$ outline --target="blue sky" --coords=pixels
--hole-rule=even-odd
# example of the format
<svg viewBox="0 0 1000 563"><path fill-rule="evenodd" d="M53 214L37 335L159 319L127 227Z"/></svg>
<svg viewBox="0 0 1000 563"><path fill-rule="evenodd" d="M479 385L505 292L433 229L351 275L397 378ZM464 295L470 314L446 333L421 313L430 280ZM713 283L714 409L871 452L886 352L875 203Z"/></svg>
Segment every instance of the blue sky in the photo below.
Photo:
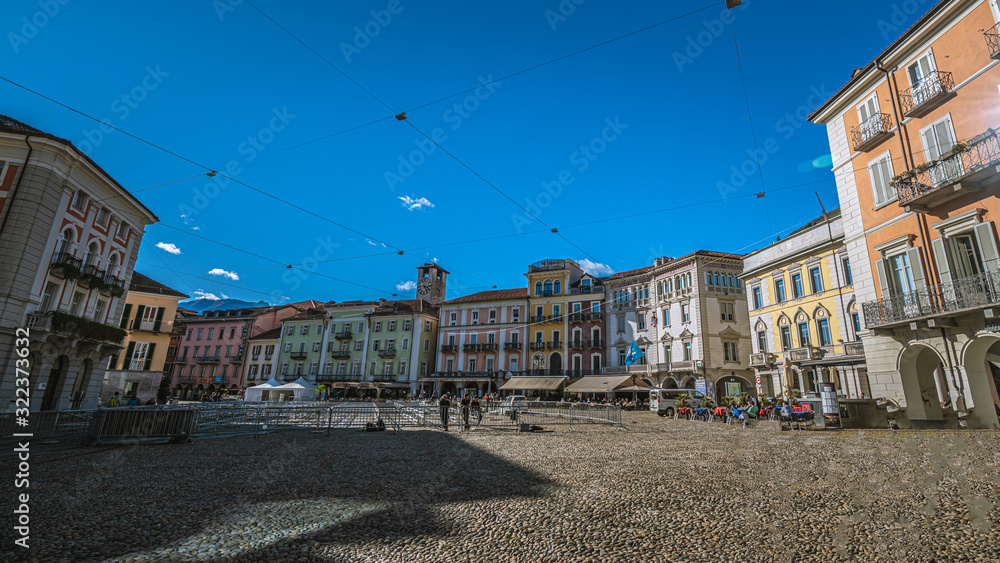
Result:
<svg viewBox="0 0 1000 563"><path fill-rule="evenodd" d="M222 178L204 176L204 169L98 124L10 84L0 81L1 112L76 143L158 215L162 224L148 227L137 269L183 292L277 302L280 298L336 300L412 297L416 266L435 259L451 272L449 298L492 287L522 287L527 264L546 258L588 259L617 272L650 264L656 255L679 256L698 249L747 253L819 215L816 190L830 209L837 204L825 129L802 119L933 4L930 0L821 3L747 1L733 12L767 198L752 197L761 187L731 27L723 21L724 3L692 2L505 1L468 4L393 0L342 3L217 0L127 4L38 0L8 2L1 75L212 169L308 210L311 215ZM438 103L424 104L703 7L696 13ZM570 241L559 238L420 134L433 137L448 151ZM253 8L259 9L363 87L370 95ZM194 237L218 241L301 269L292 269ZM372 121L365 127L305 144ZM391 118L407 110L407 123Z"/></svg>

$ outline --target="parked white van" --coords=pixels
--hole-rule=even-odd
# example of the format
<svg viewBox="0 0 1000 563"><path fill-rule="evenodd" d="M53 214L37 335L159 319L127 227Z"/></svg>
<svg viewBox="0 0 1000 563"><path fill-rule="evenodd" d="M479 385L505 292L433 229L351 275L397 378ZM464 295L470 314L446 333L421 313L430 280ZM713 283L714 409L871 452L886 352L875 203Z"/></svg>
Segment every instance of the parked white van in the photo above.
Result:
<svg viewBox="0 0 1000 563"><path fill-rule="evenodd" d="M650 392L650 400L649 405L650 411L662 416L673 416L676 409L676 400L683 395L687 395L687 401L690 407L698 407L706 396L698 391L691 389L652 389ZM714 402L709 398L709 402L714 406Z"/></svg>

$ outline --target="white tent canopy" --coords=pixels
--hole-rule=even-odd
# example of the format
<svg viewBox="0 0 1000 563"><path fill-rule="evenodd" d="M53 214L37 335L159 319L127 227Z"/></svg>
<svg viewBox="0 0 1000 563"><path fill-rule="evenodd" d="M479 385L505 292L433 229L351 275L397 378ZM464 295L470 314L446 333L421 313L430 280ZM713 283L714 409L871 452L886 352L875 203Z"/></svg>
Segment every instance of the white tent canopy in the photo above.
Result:
<svg viewBox="0 0 1000 563"><path fill-rule="evenodd" d="M277 387L276 390L281 391L292 391L294 399L292 400L297 401L312 400L314 397L314 392L316 387L301 377L290 383L284 384Z"/></svg>
<svg viewBox="0 0 1000 563"><path fill-rule="evenodd" d="M275 379L272 379L262 384L247 388L244 399L246 401L262 401L263 391L272 391L277 390L284 385ZM269 399L274 397L269 392Z"/></svg>

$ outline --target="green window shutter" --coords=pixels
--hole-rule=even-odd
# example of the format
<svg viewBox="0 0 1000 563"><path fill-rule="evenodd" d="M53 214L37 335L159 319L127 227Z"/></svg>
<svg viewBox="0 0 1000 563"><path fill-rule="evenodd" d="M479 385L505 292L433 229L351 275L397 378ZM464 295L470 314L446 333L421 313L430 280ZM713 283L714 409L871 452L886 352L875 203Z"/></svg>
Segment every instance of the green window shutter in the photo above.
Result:
<svg viewBox="0 0 1000 563"><path fill-rule="evenodd" d="M948 284L952 282L952 278L945 245L945 240L942 238L938 238L932 242L941 283L944 284Z"/></svg>
<svg viewBox="0 0 1000 563"><path fill-rule="evenodd" d="M130 316L132 305L130 304L125 304L123 311L122 316L120 323L120 328L126 329Z"/></svg>
<svg viewBox="0 0 1000 563"><path fill-rule="evenodd" d="M994 272L1000 270L1000 252L998 249L992 221L989 221L978 224L974 229L979 245L986 272Z"/></svg>
<svg viewBox="0 0 1000 563"><path fill-rule="evenodd" d="M165 309L161 306L157 311L155 318L153 330L156 332L159 332L164 314Z"/></svg>
<svg viewBox="0 0 1000 563"><path fill-rule="evenodd" d="M146 371L150 370L152 365L155 348L155 343L149 343L147 350L145 362L143 369Z"/></svg>
<svg viewBox="0 0 1000 563"><path fill-rule="evenodd" d="M921 290L926 289L926 285L921 257L920 256L920 247L915 247L907 250L907 253L916 290Z"/></svg>
<svg viewBox="0 0 1000 563"><path fill-rule="evenodd" d="M144 305L137 305L136 308L135 322L134 326L137 327L142 318L144 313L145 307Z"/></svg>
<svg viewBox="0 0 1000 563"><path fill-rule="evenodd" d="M122 364L121 369L125 370L130 369L135 347L135 342L130 342L127 347L127 348Z"/></svg>
<svg viewBox="0 0 1000 563"><path fill-rule="evenodd" d="M885 299L890 297L891 293L889 287L889 281L886 270L886 260L880 258L876 260L876 266L878 281L881 292L881 298Z"/></svg>

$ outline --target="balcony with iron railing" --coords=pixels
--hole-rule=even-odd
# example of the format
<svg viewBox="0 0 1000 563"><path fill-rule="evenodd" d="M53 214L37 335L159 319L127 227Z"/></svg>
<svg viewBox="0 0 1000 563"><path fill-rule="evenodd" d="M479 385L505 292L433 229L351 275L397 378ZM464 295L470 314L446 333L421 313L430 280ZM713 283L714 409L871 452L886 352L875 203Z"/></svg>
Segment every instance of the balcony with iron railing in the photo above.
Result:
<svg viewBox="0 0 1000 563"><path fill-rule="evenodd" d="M890 115L885 113L876 113L855 127L851 129L851 133L852 145L855 151L867 152L880 144L886 139L892 136L892 123Z"/></svg>
<svg viewBox="0 0 1000 563"><path fill-rule="evenodd" d="M80 287L87 288L94 288L101 289L104 285L104 280L106 273L104 270L93 264L88 264L83 267L80 277L77 281L77 283Z"/></svg>
<svg viewBox="0 0 1000 563"><path fill-rule="evenodd" d="M530 349L533 351L545 350L545 342L541 341L530 342Z"/></svg>
<svg viewBox="0 0 1000 563"><path fill-rule="evenodd" d="M657 366L635 363L630 366L609 366L605 368L605 374L611 375L634 374L643 374L653 370Z"/></svg>
<svg viewBox="0 0 1000 563"><path fill-rule="evenodd" d="M506 351L514 351L522 349L522 342L508 342L504 344L503 349Z"/></svg>
<svg viewBox="0 0 1000 563"><path fill-rule="evenodd" d="M51 264L52 272L57 275L73 279L79 276L83 267L82 260L75 257L69 252L60 251L55 254Z"/></svg>
<svg viewBox="0 0 1000 563"><path fill-rule="evenodd" d="M550 322L561 323L563 320L563 315L550 315L547 317L547 321Z"/></svg>
<svg viewBox="0 0 1000 563"><path fill-rule="evenodd" d="M478 344L472 343L467 343L463 345L463 351L466 352L474 352L478 351Z"/></svg>
<svg viewBox="0 0 1000 563"><path fill-rule="evenodd" d="M215 364L219 363L220 359L220 355L206 355L197 358L197 363L202 364L211 364L215 363Z"/></svg>
<svg viewBox="0 0 1000 563"><path fill-rule="evenodd" d="M386 358L394 358L398 351L394 348L386 348L378 351L379 357Z"/></svg>
<svg viewBox="0 0 1000 563"><path fill-rule="evenodd" d="M488 378L495 378L500 372L472 371L473 372L456 371L444 371L442 372L436 372L430 375L432 377L447 378L475 378L479 379Z"/></svg>
<svg viewBox="0 0 1000 563"><path fill-rule="evenodd" d="M955 96L953 78L951 72L931 71L921 79L918 84L899 93L900 103L904 117L909 118L918 118L923 117Z"/></svg>
<svg viewBox="0 0 1000 563"><path fill-rule="evenodd" d="M348 330L343 331L335 332L334 338L337 340L351 340L353 337L353 333Z"/></svg>
<svg viewBox="0 0 1000 563"><path fill-rule="evenodd" d="M565 260L543 260L530 265L529 268L529 273L563 270L568 268Z"/></svg>
<svg viewBox="0 0 1000 563"><path fill-rule="evenodd" d="M228 357L228 359L229 363L234 364L242 364L244 359L243 353L242 355L238 353Z"/></svg>
<svg viewBox="0 0 1000 563"><path fill-rule="evenodd" d="M112 295L116 297L123 295L125 291L124 284L124 280L110 273L109 273L104 276L103 282L104 286L102 289L105 293Z"/></svg>
<svg viewBox="0 0 1000 563"><path fill-rule="evenodd" d="M456 344L442 344L439 350L443 353L452 353L457 351L458 347Z"/></svg>
<svg viewBox="0 0 1000 563"><path fill-rule="evenodd" d="M585 340L575 339L570 339L568 342L570 349L582 349L585 344Z"/></svg>
<svg viewBox="0 0 1000 563"><path fill-rule="evenodd" d="M862 304L866 326L871 329L889 328L917 321L952 316L974 312L995 306L1000 302L1000 271L995 270L973 276L956 279L951 282L928 286L920 290L889 296Z"/></svg>
<svg viewBox="0 0 1000 563"><path fill-rule="evenodd" d="M342 349L340 350L334 350L330 352L332 358L340 359L347 358L351 357L351 351L348 349Z"/></svg>
<svg viewBox="0 0 1000 563"><path fill-rule="evenodd" d="M997 24L984 32L984 37L986 41L991 58L995 60L1000 60L1000 24Z"/></svg>
<svg viewBox="0 0 1000 563"><path fill-rule="evenodd" d="M336 373L331 371L324 371L316 376L316 381L321 382L355 381L362 381L362 375L358 374Z"/></svg>
<svg viewBox="0 0 1000 563"><path fill-rule="evenodd" d="M546 321L546 316L544 315L534 315L529 318L531 323L541 323Z"/></svg>
<svg viewBox="0 0 1000 563"><path fill-rule="evenodd" d="M497 351L499 347L498 343L494 342L483 343L479 344L479 351Z"/></svg>
<svg viewBox="0 0 1000 563"><path fill-rule="evenodd" d="M289 352L289 357L294 360L303 360L308 358L308 352L304 349L299 349L297 350L293 350Z"/></svg>
<svg viewBox="0 0 1000 563"><path fill-rule="evenodd" d="M982 188L982 184L997 174L997 166L1000 162L1000 142L995 132L990 130L964 143L957 143L950 151L937 160L917 167L896 177L893 182L898 198L898 204L907 211L916 211L925 212L938 205L967 193L978 191Z"/></svg>
<svg viewBox="0 0 1000 563"><path fill-rule="evenodd" d="M554 340L546 342L547 349L552 350L557 350L562 349L563 342L558 340Z"/></svg>
<svg viewBox="0 0 1000 563"><path fill-rule="evenodd" d="M602 312L591 312L589 315L589 319L592 321L599 321L603 320L603 316Z"/></svg>
<svg viewBox="0 0 1000 563"><path fill-rule="evenodd" d="M584 319L584 314L579 312L569 313L569 322L582 322Z"/></svg>

